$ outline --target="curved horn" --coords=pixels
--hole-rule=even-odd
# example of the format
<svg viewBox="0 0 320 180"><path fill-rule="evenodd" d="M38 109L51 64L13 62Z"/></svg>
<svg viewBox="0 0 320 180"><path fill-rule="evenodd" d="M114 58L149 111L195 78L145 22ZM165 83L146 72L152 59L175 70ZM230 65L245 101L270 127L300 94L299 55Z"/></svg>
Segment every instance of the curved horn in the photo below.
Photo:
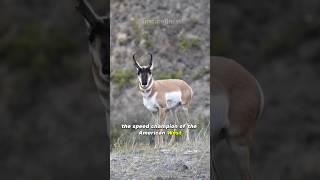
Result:
<svg viewBox="0 0 320 180"><path fill-rule="evenodd" d="M149 66L147 67L152 68L153 62L152 58L152 54L150 53L149 52L150 57Z"/></svg>
<svg viewBox="0 0 320 180"><path fill-rule="evenodd" d="M135 58L135 53L133 56L134 66L135 64L136 68L140 69L141 67L138 63Z"/></svg>

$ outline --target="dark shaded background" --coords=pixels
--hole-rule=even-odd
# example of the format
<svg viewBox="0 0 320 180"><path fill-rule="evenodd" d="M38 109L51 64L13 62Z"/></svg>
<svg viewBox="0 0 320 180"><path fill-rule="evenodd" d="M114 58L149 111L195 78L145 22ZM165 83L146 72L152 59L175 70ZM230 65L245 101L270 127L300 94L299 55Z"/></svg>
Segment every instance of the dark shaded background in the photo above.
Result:
<svg viewBox="0 0 320 180"><path fill-rule="evenodd" d="M103 106L99 99L91 74L90 61L91 61L87 46L86 27L83 19L75 10L75 1L14 0L2 0L0 4L0 119L0 179L94 179L102 179L105 175L106 161L106 134L105 115ZM89 0L100 14L106 14L106 0Z"/></svg>
<svg viewBox="0 0 320 180"><path fill-rule="evenodd" d="M271 0L267 1L245 0L215 0L211 12L214 18L212 19L213 27L212 35L213 41L212 50L214 55L219 55L234 58L256 76L261 85L265 95L265 110L258 124L252 156L254 179L265 180L277 180L320 179L320 124L318 111L320 104L319 68L320 48L320 1L316 0ZM232 154L224 143L219 149L217 163L223 173L224 178L234 180L237 173Z"/></svg>

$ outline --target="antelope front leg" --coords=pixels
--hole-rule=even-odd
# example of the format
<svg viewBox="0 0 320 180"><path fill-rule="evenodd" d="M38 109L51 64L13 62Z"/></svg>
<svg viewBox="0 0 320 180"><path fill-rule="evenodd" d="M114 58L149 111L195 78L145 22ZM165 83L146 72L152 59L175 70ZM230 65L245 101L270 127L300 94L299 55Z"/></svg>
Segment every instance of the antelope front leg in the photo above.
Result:
<svg viewBox="0 0 320 180"><path fill-rule="evenodd" d="M164 108L160 108L159 111L159 122L160 126L162 126L164 124L166 116L166 113ZM159 131L160 135L158 135L159 141L159 145L160 147L163 146L163 136L160 134L164 131L163 130L161 127L160 129Z"/></svg>
<svg viewBox="0 0 320 180"><path fill-rule="evenodd" d="M159 122L157 112L152 112L152 118L151 123L155 124L153 125L159 124ZM158 148L159 144L159 136L157 135L155 135L154 140L154 144L155 144L154 148Z"/></svg>
<svg viewBox="0 0 320 180"><path fill-rule="evenodd" d="M187 123L186 130L186 141L189 142L190 141L189 132L189 127L188 129L189 121L189 115L188 108L187 107L183 107L183 110L186 117L186 125Z"/></svg>

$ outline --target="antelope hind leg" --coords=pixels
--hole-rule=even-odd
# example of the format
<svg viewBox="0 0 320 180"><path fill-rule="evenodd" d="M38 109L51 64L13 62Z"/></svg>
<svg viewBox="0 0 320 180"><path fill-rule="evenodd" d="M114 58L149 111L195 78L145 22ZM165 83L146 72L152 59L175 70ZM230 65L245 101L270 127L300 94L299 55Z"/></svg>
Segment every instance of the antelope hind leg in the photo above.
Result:
<svg viewBox="0 0 320 180"><path fill-rule="evenodd" d="M190 142L189 131L188 124L189 126L189 116L188 107L183 107L183 110L186 117L186 126L187 124L186 129L186 141L189 142Z"/></svg>
<svg viewBox="0 0 320 180"><path fill-rule="evenodd" d="M248 144L241 142L244 141L238 138L240 137L230 137L229 139L228 137L228 142L238 161L239 169L243 180L252 180L251 174L250 171L250 148Z"/></svg>
<svg viewBox="0 0 320 180"><path fill-rule="evenodd" d="M174 114L173 111L170 111L173 118L174 116L174 125L177 125L178 118L176 113L178 112L175 110L174 109ZM175 135L172 135L171 139L170 140L169 145L172 145L174 143L175 139ZM173 130L176 131L176 129Z"/></svg>
<svg viewBox="0 0 320 180"><path fill-rule="evenodd" d="M223 94L216 94L218 95L211 96L211 102L213 102L210 107L212 109L209 111L213 112L210 117L210 144L211 160L211 164L213 175L215 179L216 180L220 180L221 175L219 173L219 169L217 166L214 158L216 157L215 155L216 146L226 137L226 133L229 126L229 102L227 96Z"/></svg>

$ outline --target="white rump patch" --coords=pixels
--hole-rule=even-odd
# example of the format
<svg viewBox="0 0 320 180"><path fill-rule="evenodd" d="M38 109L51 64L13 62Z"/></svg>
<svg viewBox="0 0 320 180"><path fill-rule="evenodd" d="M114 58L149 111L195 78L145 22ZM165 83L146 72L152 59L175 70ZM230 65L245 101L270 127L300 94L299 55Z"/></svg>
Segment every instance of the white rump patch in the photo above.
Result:
<svg viewBox="0 0 320 180"><path fill-rule="evenodd" d="M176 91L172 92L166 93L165 94L167 109L170 109L176 107L181 101L181 91Z"/></svg>

